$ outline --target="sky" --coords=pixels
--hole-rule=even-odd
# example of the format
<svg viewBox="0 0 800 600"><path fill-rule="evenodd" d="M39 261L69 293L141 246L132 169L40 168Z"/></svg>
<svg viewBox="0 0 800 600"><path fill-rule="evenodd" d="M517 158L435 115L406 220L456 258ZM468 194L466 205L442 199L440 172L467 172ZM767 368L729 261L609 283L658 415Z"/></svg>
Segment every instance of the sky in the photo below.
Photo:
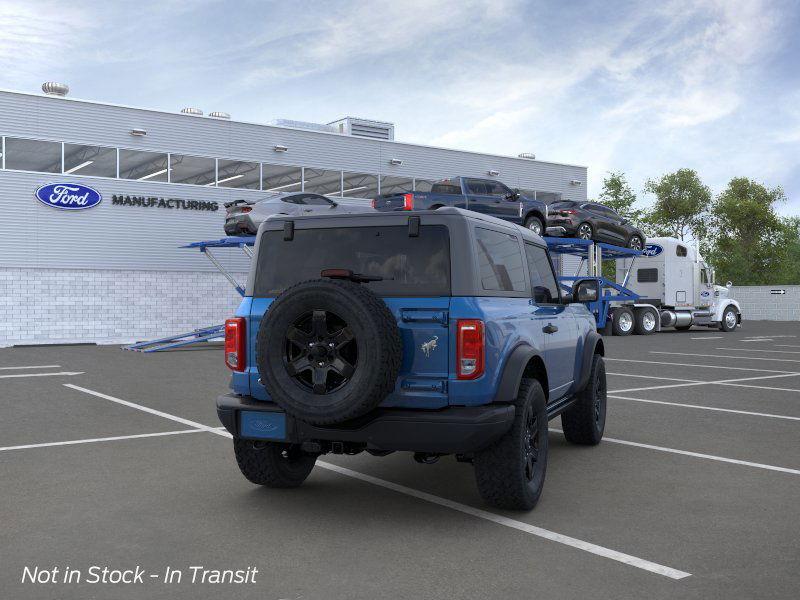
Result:
<svg viewBox="0 0 800 600"><path fill-rule="evenodd" d="M474 0L213 1L209 0L68 1L0 0L0 89L37 92L43 80L69 83L71 97L174 111L186 106L229 112L237 120L267 122L275 118L328 122L347 115L394 122L399 141L509 155L532 151L538 159L588 166L588 197L597 197L608 171L623 171L644 205L653 200L641 192L645 181L683 167L695 169L716 194L735 176L747 176L771 187L782 186L789 200L778 208L782 214L800 214L800 35L800 2L793 0L664 0L659 2Z"/></svg>

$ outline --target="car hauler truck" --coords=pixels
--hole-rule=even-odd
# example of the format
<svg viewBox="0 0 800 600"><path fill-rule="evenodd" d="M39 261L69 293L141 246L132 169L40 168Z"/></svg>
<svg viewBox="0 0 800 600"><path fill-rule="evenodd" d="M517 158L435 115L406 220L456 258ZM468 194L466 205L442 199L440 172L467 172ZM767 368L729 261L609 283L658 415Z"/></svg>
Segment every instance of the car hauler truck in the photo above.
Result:
<svg viewBox="0 0 800 600"><path fill-rule="evenodd" d="M648 304L658 309L659 319L656 328L672 327L678 330L689 330L693 325L718 328L723 331L734 331L741 323L742 317L739 303L730 297L730 282L724 287L715 284L714 270L706 264L696 249L676 238L665 237L661 238L648 238L646 246L639 257L616 259L616 281L638 296L637 305ZM612 308L612 321L620 318L620 311L626 309L623 305Z"/></svg>

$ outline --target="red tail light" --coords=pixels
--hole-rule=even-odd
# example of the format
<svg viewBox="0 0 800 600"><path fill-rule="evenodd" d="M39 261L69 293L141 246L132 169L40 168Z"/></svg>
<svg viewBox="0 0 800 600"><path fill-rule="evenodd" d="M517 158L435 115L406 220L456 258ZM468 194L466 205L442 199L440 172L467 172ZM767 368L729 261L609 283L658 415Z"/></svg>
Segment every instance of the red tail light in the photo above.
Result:
<svg viewBox="0 0 800 600"><path fill-rule="evenodd" d="M564 210L560 211L560 214L564 216L572 215L577 213L577 211L576 210L568 209L569 210Z"/></svg>
<svg viewBox="0 0 800 600"><path fill-rule="evenodd" d="M480 320L458 320L456 324L457 332L457 378L464 380L476 379L484 373L485 366L484 362L485 348L484 323Z"/></svg>
<svg viewBox="0 0 800 600"><path fill-rule="evenodd" d="M376 207L376 199L373 198L371 201L371 206L374 210Z"/></svg>
<svg viewBox="0 0 800 600"><path fill-rule="evenodd" d="M252 207L246 206L247 207L242 207L240 210L241 213L248 213L252 211Z"/></svg>
<svg viewBox="0 0 800 600"><path fill-rule="evenodd" d="M404 202L403 206L403 210L409 210L407 211L413 210L414 206L414 197L412 193L403 194L403 198Z"/></svg>
<svg viewBox="0 0 800 600"><path fill-rule="evenodd" d="M224 349L226 366L234 371L244 371L246 367L246 342L245 319L240 317L225 320L225 344Z"/></svg>

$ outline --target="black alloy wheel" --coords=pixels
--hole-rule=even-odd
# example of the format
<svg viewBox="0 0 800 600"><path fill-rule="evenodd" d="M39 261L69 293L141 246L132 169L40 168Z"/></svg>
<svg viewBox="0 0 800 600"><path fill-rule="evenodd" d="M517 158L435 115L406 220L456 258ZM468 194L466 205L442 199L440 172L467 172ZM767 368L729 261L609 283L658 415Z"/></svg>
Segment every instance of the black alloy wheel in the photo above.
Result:
<svg viewBox="0 0 800 600"><path fill-rule="evenodd" d="M527 415L523 443L523 458L525 466L525 476L528 482L533 481L536 471L536 465L539 455L539 436L538 417L534 411L530 411Z"/></svg>
<svg viewBox="0 0 800 600"><path fill-rule="evenodd" d="M286 332L284 363L288 373L298 385L318 395L333 393L346 385L355 372L358 362L358 352L353 333L345 321L334 313L324 310L314 310L303 314Z"/></svg>
<svg viewBox="0 0 800 600"><path fill-rule="evenodd" d="M641 251L643 248L643 240L637 235L633 235L630 239L627 246L631 249Z"/></svg>

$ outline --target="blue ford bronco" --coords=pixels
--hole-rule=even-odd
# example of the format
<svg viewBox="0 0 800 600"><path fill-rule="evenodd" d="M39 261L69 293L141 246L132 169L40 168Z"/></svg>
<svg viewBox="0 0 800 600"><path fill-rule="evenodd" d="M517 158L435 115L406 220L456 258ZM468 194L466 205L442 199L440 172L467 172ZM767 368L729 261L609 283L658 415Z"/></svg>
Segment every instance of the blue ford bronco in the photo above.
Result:
<svg viewBox="0 0 800 600"><path fill-rule="evenodd" d="M219 420L233 436L235 456L243 475L253 483L273 487L294 487L306 480L319 455L369 453L380 457L395 451L411 451L418 462L429 463L448 453L474 466L478 488L486 503L502 508L526 510L534 507L542 491L548 456L548 421L560 414L565 437L575 444L598 445L605 425L606 389L603 342L584 303L597 297L594 280L578 281L570 294L560 290L544 241L523 226L454 207L432 211L272 217L260 225L245 296L234 318L226 320L225 362L232 371L232 392L217 399Z"/></svg>

